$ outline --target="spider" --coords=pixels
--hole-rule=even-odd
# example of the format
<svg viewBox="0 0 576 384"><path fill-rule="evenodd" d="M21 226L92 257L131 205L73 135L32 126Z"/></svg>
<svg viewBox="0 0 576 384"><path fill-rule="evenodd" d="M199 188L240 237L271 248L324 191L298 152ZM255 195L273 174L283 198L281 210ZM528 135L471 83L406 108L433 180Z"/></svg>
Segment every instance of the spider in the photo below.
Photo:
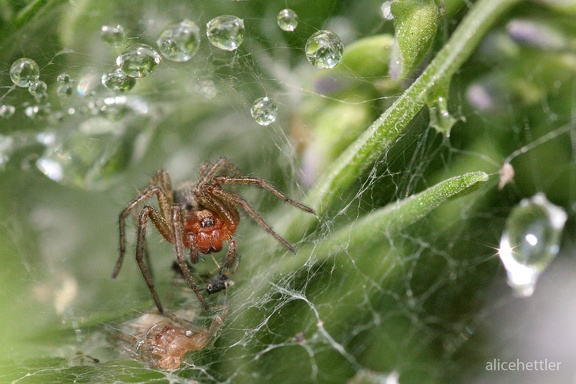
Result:
<svg viewBox="0 0 576 384"><path fill-rule="evenodd" d="M145 312L136 318L128 320L111 328L112 332L109 335L109 340L131 355L146 363L152 368L159 368L167 370L174 370L179 368L185 355L190 352L197 351L210 347L226 318L229 308L225 306L216 309L217 313L212 317L209 325L206 320L197 321L198 314L192 310L182 310L177 313L166 312L162 315L155 313Z"/></svg>
<svg viewBox="0 0 576 384"><path fill-rule="evenodd" d="M169 316L169 320L160 321L155 323L145 331L138 341L136 350L141 359L147 362L151 367L172 370L179 368L183 357L190 351L197 351L203 349L213 337L223 322L227 312L215 317L210 327L205 329L197 327L186 326L184 322L174 316Z"/></svg>
<svg viewBox="0 0 576 384"><path fill-rule="evenodd" d="M146 189L138 194L119 215L119 257L112 275L115 279L120 271L126 251L125 221L140 204L155 196L158 202L158 208L146 204L139 212L137 222L136 261L160 313L164 311L144 259L146 254L146 231L149 220L166 240L174 244L177 262L187 281L206 311L210 308L200 292L185 260L184 249L189 249L191 262L196 263L199 259L199 254L208 254L221 251L224 242L228 242L228 249L225 259L224 268L230 270L235 263L237 246L234 234L239 224L240 216L237 207L241 208L265 230L291 252L295 253L294 247L272 229L249 203L239 195L222 189L223 185L237 185L256 186L268 191L283 201L303 211L314 214L314 210L291 199L263 179L242 175L236 167L226 158L221 158L214 163L202 163L199 170L200 178L197 183L185 182L173 190L169 174L164 170L157 171Z"/></svg>

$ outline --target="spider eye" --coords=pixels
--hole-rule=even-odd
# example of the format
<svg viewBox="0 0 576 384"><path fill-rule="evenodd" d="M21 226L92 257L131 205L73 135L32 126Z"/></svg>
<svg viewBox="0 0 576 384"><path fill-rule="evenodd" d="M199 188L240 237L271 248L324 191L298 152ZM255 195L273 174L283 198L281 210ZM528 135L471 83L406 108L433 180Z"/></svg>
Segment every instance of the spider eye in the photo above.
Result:
<svg viewBox="0 0 576 384"><path fill-rule="evenodd" d="M202 218L202 220L200 222L201 227L204 228L214 226L215 222L214 222L213 218L209 217L205 217L207 218Z"/></svg>

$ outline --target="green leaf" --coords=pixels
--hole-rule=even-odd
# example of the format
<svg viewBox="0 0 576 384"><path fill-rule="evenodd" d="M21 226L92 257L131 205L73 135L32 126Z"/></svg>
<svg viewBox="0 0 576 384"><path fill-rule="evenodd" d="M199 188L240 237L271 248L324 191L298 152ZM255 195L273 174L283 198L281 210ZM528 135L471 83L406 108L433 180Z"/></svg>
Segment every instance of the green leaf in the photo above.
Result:
<svg viewBox="0 0 576 384"><path fill-rule="evenodd" d="M409 226L416 223L440 205L450 200L467 194L475 190L488 180L488 175L483 172L471 172L459 176L453 177L410 197L390 204L383 208L374 211L359 220L355 221L349 226L345 226L324 240L313 252L316 257L327 257L332 251L345 245L348 252L355 247L369 248L375 244L381 242L384 233L387 237L393 237ZM298 255L298 258L303 258L302 263L311 256L303 249Z"/></svg>
<svg viewBox="0 0 576 384"><path fill-rule="evenodd" d="M400 81L409 77L420 65L422 60L433 44L440 19L440 13L438 7L433 0L397 0L392 2L390 6L391 12L394 17L394 21L396 32L396 43L394 46L393 56L391 64L391 75L395 80Z"/></svg>

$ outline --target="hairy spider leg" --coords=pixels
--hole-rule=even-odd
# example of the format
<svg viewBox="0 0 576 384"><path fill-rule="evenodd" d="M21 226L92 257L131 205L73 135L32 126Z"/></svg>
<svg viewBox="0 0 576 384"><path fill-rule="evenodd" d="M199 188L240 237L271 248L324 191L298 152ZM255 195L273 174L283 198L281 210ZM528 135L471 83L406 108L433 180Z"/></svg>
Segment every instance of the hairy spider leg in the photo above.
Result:
<svg viewBox="0 0 576 384"><path fill-rule="evenodd" d="M212 186L208 187L204 186L202 189L196 188L194 191L194 195L198 204L212 212L218 212L223 214L225 216L217 215L226 222L226 225L232 229L232 232L234 232L240 220L240 216L237 210L234 206L219 198L216 198L212 192L217 189L221 191L221 188Z"/></svg>
<svg viewBox="0 0 576 384"><path fill-rule="evenodd" d="M233 202L240 207L262 227L278 241L287 249L293 253L297 253L296 252L295 248L278 234L272 228L256 211L246 200L234 194L225 191L221 189L209 189L214 195Z"/></svg>
<svg viewBox="0 0 576 384"><path fill-rule="evenodd" d="M157 196L160 213L167 223L170 217L170 208L173 204L173 201L170 178L168 174L165 170L159 170L153 177L150 184L141 194L131 201L127 207L119 214L119 257L111 277L115 279L118 275L122 266L126 250L126 234L125 236L126 219L136 208L140 203L149 199L155 195ZM170 232L164 232L162 236L166 237Z"/></svg>
<svg viewBox="0 0 576 384"><path fill-rule="evenodd" d="M161 303L154 286L153 281L144 261L144 257L146 252L146 231L149 218L152 222L163 235L166 233L167 240L172 240L172 234L169 233L170 229L164 218L161 215L154 207L146 206L139 212L138 223L136 255L136 260L145 281L152 295L160 314L164 312Z"/></svg>
<svg viewBox="0 0 576 384"><path fill-rule="evenodd" d="M172 229L174 237L173 242L175 246L176 255L176 259L188 283L198 298L205 310L209 310L210 308L201 294L196 284L186 263L184 253L184 231L181 216L181 207L177 205L172 207L171 213L172 223L173 225Z"/></svg>
<svg viewBox="0 0 576 384"><path fill-rule="evenodd" d="M229 170L237 177L241 176L242 174L234 164L230 162L227 158L221 157L213 164L207 162L201 164L200 168L200 172L201 178L197 184L197 186L201 186L206 183L207 180L211 180L215 177L217 173L225 170Z"/></svg>
<svg viewBox="0 0 576 384"><path fill-rule="evenodd" d="M220 176L215 178L215 180L217 183L229 185L237 185L256 186L266 190L285 202L303 211L314 214L316 213L313 209L294 200L293 200L283 193L281 192L268 182L265 180L252 177L244 177L246 176L232 178Z"/></svg>

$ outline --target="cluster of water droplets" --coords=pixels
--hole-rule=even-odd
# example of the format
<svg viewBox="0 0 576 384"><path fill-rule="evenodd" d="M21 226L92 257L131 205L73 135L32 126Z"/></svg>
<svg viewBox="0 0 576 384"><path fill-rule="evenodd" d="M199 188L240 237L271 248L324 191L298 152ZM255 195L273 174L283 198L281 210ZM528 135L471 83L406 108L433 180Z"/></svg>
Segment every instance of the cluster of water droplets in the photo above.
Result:
<svg viewBox="0 0 576 384"><path fill-rule="evenodd" d="M508 218L500 241L499 256L506 270L509 284L518 296L526 297L532 295L539 276L549 265L558 253L560 240L563 229L567 216L563 209L549 202L543 193L539 193L529 199L524 199L513 209Z"/></svg>
<svg viewBox="0 0 576 384"><path fill-rule="evenodd" d="M144 144L147 140L138 140L138 130L133 130L132 126L145 127L151 125L159 111L144 98L133 95L123 96L133 89L138 83L158 70L164 60L181 63L189 61L196 55L201 46L201 30L195 22L185 19L170 23L161 30L154 44L150 45L129 37L123 25L103 25L100 30L100 39L118 52L111 69L98 75L93 70L72 74L60 73L52 86L39 76L41 71L36 61L26 57L15 60L10 69L10 77L14 85L13 89L25 88L33 98L16 107L7 103L0 103L0 119L11 119L20 109L27 118L43 123L44 132L25 135L16 140L8 135L0 137L0 165L4 165L10 158L11 153L22 146L42 144L46 149L34 164L51 179L64 183L92 188L107 184L104 180L122 169L128 160L144 148L136 149L136 141ZM245 38L244 20L234 15L222 15L209 20L206 25L206 37L211 45L223 51L235 52L243 43ZM317 68L326 69L333 68L342 58L343 46L338 36L331 31L323 30L315 33L306 42L305 51L307 60ZM266 127L277 119L278 107L268 96L256 100L249 110L256 123ZM283 9L277 14L276 21L279 29L292 33L298 26L298 16L292 9ZM213 82L208 80L199 82L198 91L207 98L215 97L217 90Z"/></svg>
<svg viewBox="0 0 576 384"><path fill-rule="evenodd" d="M140 137L158 113L143 99L135 96L127 97L111 97L99 87L98 77L91 73L80 76L77 82L70 74L64 72L57 75L52 92L47 84L41 77L41 72L37 63L32 59L23 57L15 61L10 68L10 77L15 87L1 98L20 88L25 88L33 98L21 104L22 115L41 124L42 131L29 130L15 131L0 136L0 166L4 167L15 151L40 145L44 146L42 153L31 157L27 156L23 167L34 166L51 179L67 184L72 184L88 188L99 188L107 185L134 158L143 151ZM0 105L0 118L11 119L18 110L15 106L5 103ZM115 33L105 37L111 42L111 37L117 38L119 34Z"/></svg>

